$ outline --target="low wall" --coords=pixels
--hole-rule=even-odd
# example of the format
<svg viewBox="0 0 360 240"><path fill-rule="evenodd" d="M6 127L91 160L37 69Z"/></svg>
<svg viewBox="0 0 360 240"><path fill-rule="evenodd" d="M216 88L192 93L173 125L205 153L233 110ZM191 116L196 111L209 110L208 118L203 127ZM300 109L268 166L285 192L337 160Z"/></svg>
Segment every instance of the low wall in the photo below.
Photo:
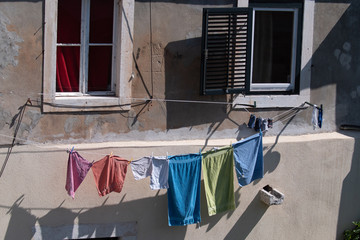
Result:
<svg viewBox="0 0 360 240"><path fill-rule="evenodd" d="M358 188L360 181L360 133L331 133L296 136L264 137L264 178L242 188L238 187L235 179L235 192L236 210L208 217L204 189L201 193L201 213L202 221L200 226L192 225L180 227L168 227L167 222L167 199L166 190L153 191L149 187L149 179L135 181L129 167L122 193L112 193L103 197L98 196L91 170L75 194L75 201L68 196L64 188L68 155L66 149L72 147L65 145L27 145L14 147L6 164L3 164L9 150L6 146L0 149L1 163L5 168L0 180L1 197L0 204L0 239L57 239L86 237L121 236L125 239L283 239L332 239L341 238L344 229L352 227L351 221L360 219L360 210L357 206L360 201L360 192ZM157 155L195 153L205 145L204 140L157 142L120 142L89 144L79 144L74 147L82 156L90 161L100 159L111 152L130 160L153 154ZM258 191L268 184L285 194L284 204L269 207L260 201ZM229 145L233 139L209 140L206 147Z"/></svg>

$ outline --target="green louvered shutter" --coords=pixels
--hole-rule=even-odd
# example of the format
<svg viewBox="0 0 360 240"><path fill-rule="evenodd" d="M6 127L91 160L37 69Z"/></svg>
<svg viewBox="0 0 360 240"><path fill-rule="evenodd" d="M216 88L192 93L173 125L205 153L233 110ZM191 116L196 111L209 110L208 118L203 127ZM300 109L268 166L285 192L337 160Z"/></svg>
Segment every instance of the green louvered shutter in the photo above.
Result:
<svg viewBox="0 0 360 240"><path fill-rule="evenodd" d="M201 94L220 94L243 93L248 91L249 83L251 48L251 33L252 11L248 8L204 8L203 13L202 48L201 83Z"/></svg>

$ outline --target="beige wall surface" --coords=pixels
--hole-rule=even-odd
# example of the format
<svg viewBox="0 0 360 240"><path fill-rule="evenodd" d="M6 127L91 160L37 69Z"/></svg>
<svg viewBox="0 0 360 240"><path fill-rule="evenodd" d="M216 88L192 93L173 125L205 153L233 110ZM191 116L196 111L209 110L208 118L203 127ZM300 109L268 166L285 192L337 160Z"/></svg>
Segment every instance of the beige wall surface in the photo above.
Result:
<svg viewBox="0 0 360 240"><path fill-rule="evenodd" d="M67 163L66 145L30 145L14 147L0 179L0 188L2 192L0 203L0 239L27 239L38 236L32 229L42 230L43 234L50 231L54 240L74 236L76 227L79 226L79 237L96 232L100 233L104 228L109 229L108 235L118 226L131 229L138 239L294 239L335 239L341 236L344 229L351 227L351 221L358 219L360 213L358 207L360 194L357 190L360 180L358 172L360 155L359 148L360 134L347 131L346 135L337 133L307 135L295 137L264 137L264 177L240 189L234 177L236 209L208 217L203 182L201 193L201 214L202 220L200 228L195 225L179 227L168 227L167 222L167 197L166 190L153 191L149 187L149 179L136 181L129 167L122 193L111 193L103 197L98 196L91 170L77 191L73 201L64 189ZM134 159L150 155L181 154L197 152L204 142L199 140L179 142L115 142L104 144L79 144L74 147L81 155L90 161L98 160L110 152L128 159ZM284 204L269 207L260 201L258 191L268 184L285 194ZM231 139L209 142L208 147L228 145ZM2 160L6 157L7 152L5 147L0 154Z"/></svg>

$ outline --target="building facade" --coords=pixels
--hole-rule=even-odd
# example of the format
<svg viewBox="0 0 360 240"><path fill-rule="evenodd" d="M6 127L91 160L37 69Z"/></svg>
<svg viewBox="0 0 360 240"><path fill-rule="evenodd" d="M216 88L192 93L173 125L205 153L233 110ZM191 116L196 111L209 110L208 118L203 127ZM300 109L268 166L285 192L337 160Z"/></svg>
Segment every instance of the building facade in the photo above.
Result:
<svg viewBox="0 0 360 240"><path fill-rule="evenodd" d="M0 187L3 191L0 204L0 239L45 239L119 237L126 239L292 239L341 239L344 230L352 227L351 222L360 219L360 211L356 208L360 195L356 189L359 182L359 135L355 130L360 118L360 33L360 4L356 1L301 0L281 1L241 0L237 1L179 0L110 0L106 2L91 0L68 1L64 0L0 1L0 145L1 164ZM65 191L68 150L73 148L89 161L96 161L111 153L129 160L135 160L145 156L195 153L217 147L225 146L257 133L247 126L250 115L273 119L273 127L263 134L264 177L240 188L234 178L236 210L208 217L204 189L201 193L201 226L193 225L177 227L167 226L167 190L150 190L148 179L135 181L129 166L122 192L99 197L91 170L77 191L74 201ZM239 48L226 50L227 58L227 80L245 75L243 79L216 85L207 71L215 71L215 75L223 75L223 70L210 69L210 55L204 38L211 35L211 28L204 33L205 23L211 23L210 17L203 17L204 9L226 9L230 12L240 8L246 11L246 25L235 25L235 31L247 31ZM283 204L276 206L267 206L259 200L259 191L266 185L271 185L286 195ZM304 101L324 107L322 127L313 128L312 119L313 108ZM224 48L235 44L227 42L217 53L224 55ZM237 58L246 62L237 69ZM273 60L280 54L281 60ZM221 36L230 37L223 31Z"/></svg>

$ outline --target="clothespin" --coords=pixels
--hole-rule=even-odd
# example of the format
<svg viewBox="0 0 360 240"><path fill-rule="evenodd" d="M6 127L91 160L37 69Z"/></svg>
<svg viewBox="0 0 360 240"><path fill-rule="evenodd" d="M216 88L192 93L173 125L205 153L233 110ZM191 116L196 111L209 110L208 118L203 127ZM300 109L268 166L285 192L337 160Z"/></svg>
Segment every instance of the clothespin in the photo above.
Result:
<svg viewBox="0 0 360 240"><path fill-rule="evenodd" d="M70 152L70 154L73 152L74 148L74 146L73 146Z"/></svg>
<svg viewBox="0 0 360 240"><path fill-rule="evenodd" d="M111 152L109 156L110 157L114 156L113 155L113 152Z"/></svg>
<svg viewBox="0 0 360 240"><path fill-rule="evenodd" d="M26 104L29 103L31 106L32 104L32 103L30 99L31 98L28 98Z"/></svg>
<svg viewBox="0 0 360 240"><path fill-rule="evenodd" d="M216 151L220 148L217 147L214 147L210 150L212 151Z"/></svg>

